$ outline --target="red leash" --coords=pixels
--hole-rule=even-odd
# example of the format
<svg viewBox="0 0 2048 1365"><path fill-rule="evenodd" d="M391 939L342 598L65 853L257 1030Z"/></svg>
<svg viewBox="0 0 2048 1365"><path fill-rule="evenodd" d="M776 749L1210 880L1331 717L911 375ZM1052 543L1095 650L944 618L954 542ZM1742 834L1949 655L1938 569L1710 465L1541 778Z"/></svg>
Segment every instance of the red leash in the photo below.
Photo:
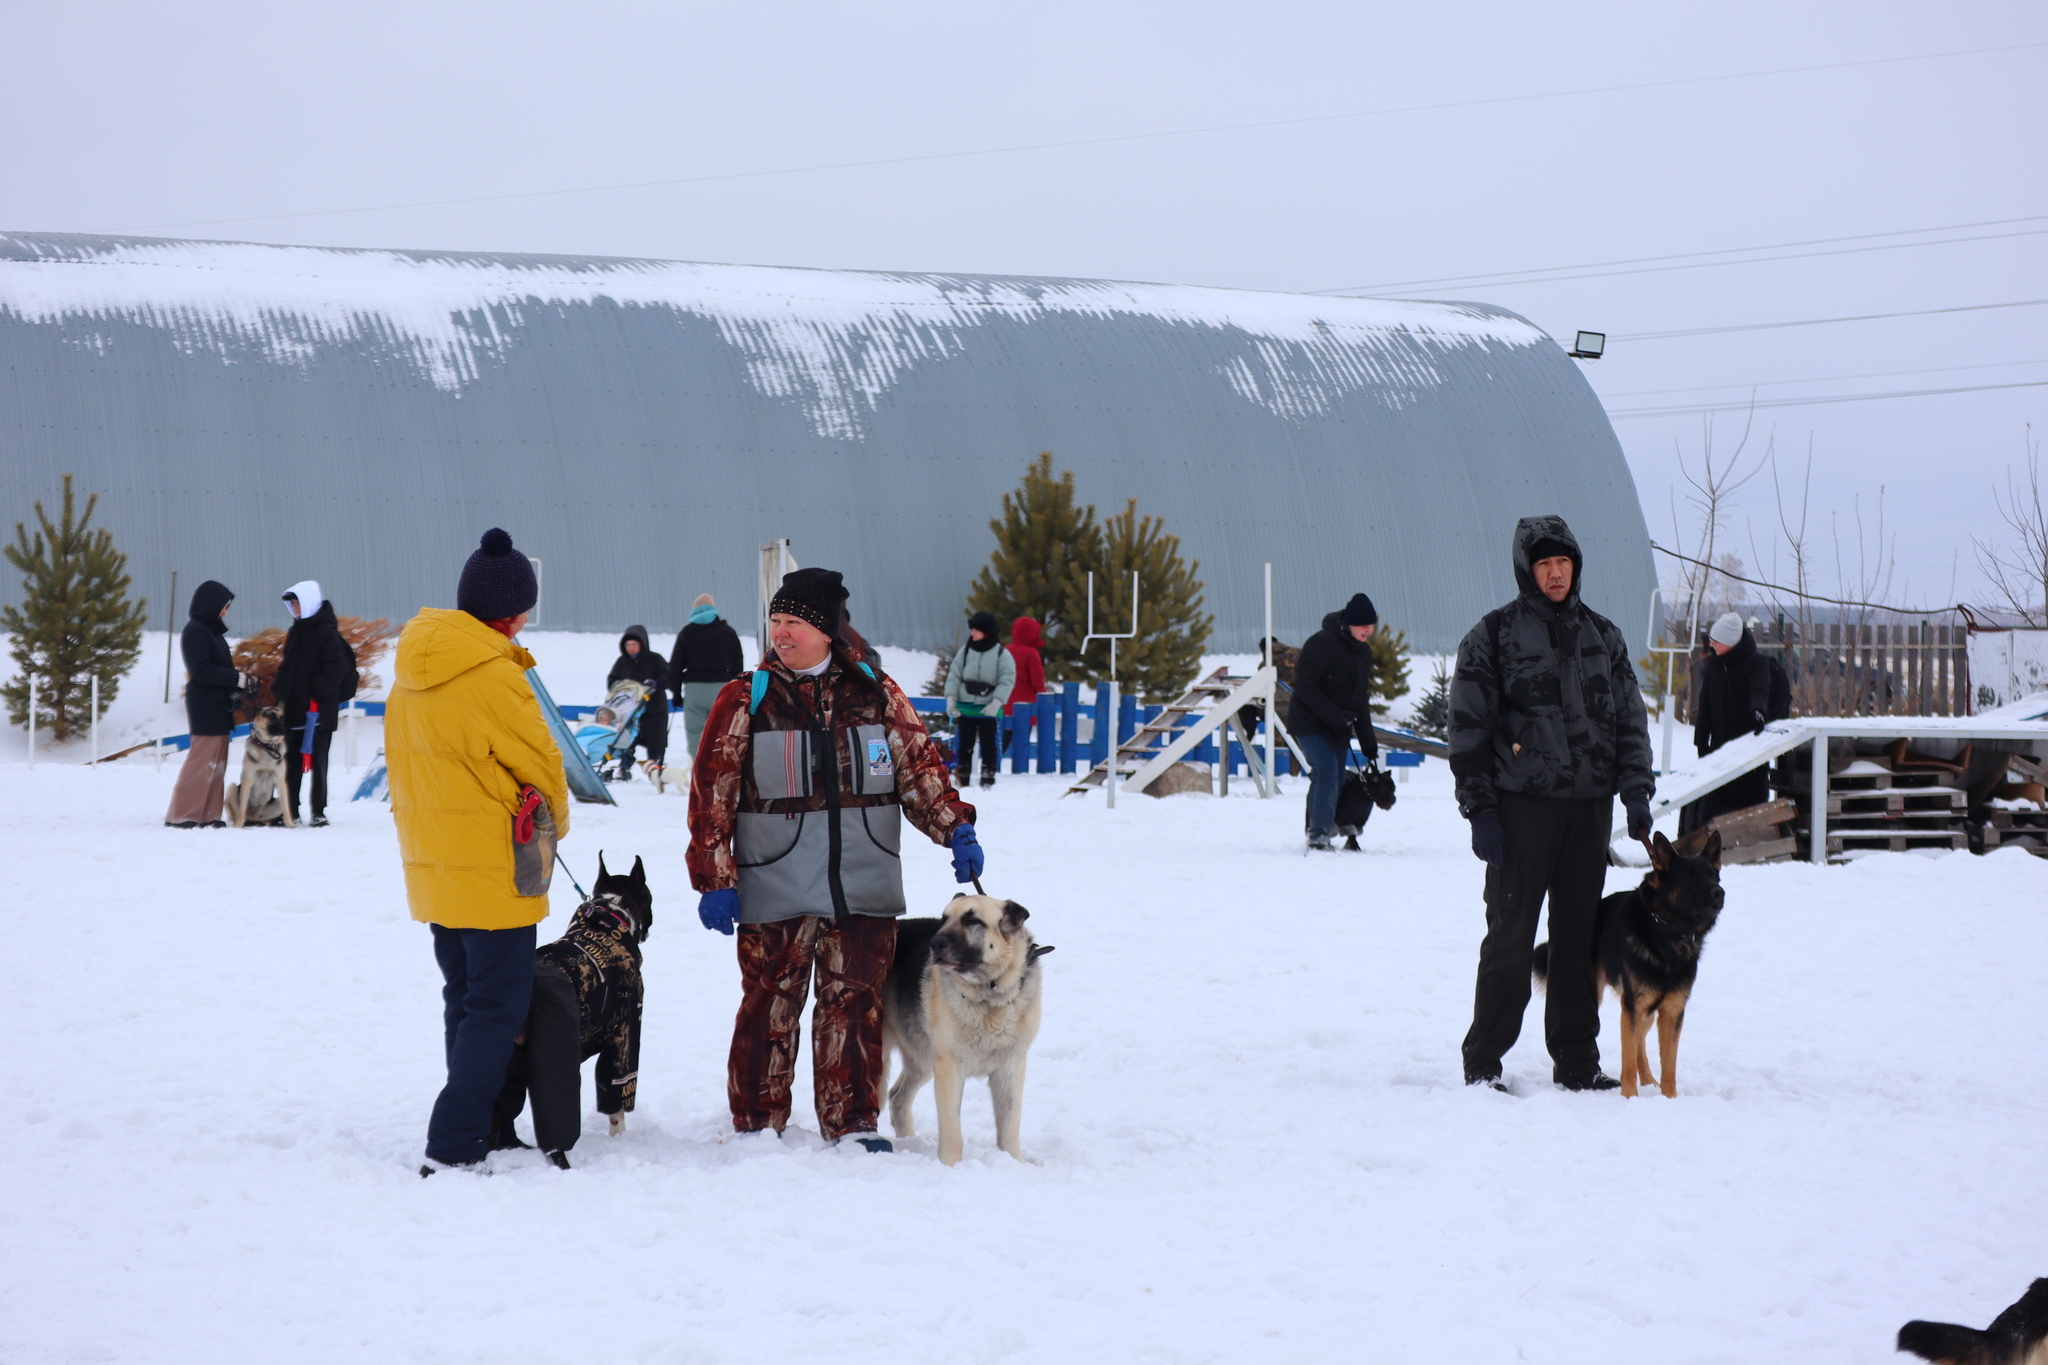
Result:
<svg viewBox="0 0 2048 1365"><path fill-rule="evenodd" d="M534 839L537 813L544 800L543 795L530 784L521 788L521 800L514 819L514 835L516 842L523 845Z"/></svg>

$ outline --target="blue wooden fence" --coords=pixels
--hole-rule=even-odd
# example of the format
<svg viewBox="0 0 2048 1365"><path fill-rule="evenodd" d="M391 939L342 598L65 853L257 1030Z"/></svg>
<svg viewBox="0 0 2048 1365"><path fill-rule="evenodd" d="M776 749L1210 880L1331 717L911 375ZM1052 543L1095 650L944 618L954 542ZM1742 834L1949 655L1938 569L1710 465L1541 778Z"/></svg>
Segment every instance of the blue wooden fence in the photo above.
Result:
<svg viewBox="0 0 2048 1365"><path fill-rule="evenodd" d="M1080 737L1082 719L1103 716L1108 706L1108 685L1101 683L1085 694L1081 683L1068 682L999 718L999 733L1013 773L1074 774L1102 763L1108 754L1107 726L1093 726L1092 738L1084 744ZM1117 719L1118 743L1123 743L1162 712L1162 706L1139 706L1130 695L1122 695ZM1216 735L1211 734L1185 756L1186 761L1213 765L1223 759ZM1382 750L1382 762L1389 767L1420 766L1424 755L1396 750ZM944 714L946 704L942 698L911 697L915 710L924 714ZM1229 738L1229 762L1232 773L1249 771L1241 745ZM593 705L564 705L559 708L566 720L588 719L598 708ZM349 704L361 715L380 718L386 711L383 702L358 701ZM1291 755L1284 744L1276 745L1275 764L1282 774L1292 772ZM189 749L190 735L169 736L162 742L180 750ZM232 737L247 737L248 726L237 727ZM1263 730L1252 737L1257 744Z"/></svg>

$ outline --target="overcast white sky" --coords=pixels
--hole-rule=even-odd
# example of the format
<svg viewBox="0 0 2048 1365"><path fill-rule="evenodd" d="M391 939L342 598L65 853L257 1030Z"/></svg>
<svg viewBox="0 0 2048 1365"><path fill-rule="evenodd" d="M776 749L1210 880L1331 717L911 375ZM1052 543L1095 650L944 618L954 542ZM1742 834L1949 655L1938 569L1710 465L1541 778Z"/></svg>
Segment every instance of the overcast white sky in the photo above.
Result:
<svg viewBox="0 0 2048 1365"><path fill-rule="evenodd" d="M604 254L747 263L1083 276L1308 291L1893 233L1799 252L2023 232L1987 240L1543 283L1430 285L1417 293L1513 307L1561 338L1580 327L1630 334L2048 298L2048 46L1844 67L1839 64L2048 42L2048 8L2036 3L1424 5L1282 3L780 4L523 3L141 4L14 9L0 56L0 228L206 237L291 243ZM1887 527L1898 531L1896 600L1926 605L1980 593L1969 537L1998 531L1989 490L2048 417L2048 307L1613 343L1589 375L1614 411L1795 398L2028 383L1976 392L1759 409L1753 441L1813 455L1815 526L1886 490ZM1698 455L1699 417L1616 416L1655 537L1668 541L1675 446ZM1776 524L1767 475L1739 499L1737 551ZM1120 141L964 156L945 154L1087 139ZM1296 119L1316 121L1159 137L1126 136ZM1688 82L1555 98L1512 98L1653 82ZM1716 441L1731 446L1743 414L1722 412Z"/></svg>

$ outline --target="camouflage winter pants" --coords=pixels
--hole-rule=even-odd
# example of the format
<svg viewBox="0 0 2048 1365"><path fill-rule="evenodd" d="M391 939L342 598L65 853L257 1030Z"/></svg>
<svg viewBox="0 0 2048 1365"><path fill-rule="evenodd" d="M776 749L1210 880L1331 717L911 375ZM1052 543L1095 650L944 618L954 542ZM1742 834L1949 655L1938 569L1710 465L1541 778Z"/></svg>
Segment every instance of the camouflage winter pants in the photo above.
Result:
<svg viewBox="0 0 2048 1365"><path fill-rule="evenodd" d="M816 915L738 927L737 948L743 991L728 1062L729 1101L736 1131L770 1128L780 1132L789 1121L795 1060L800 1041L800 1020L815 965L818 996L812 1023L814 1101L823 1136L828 1139L877 1128L884 1071L881 1013L883 992L895 947L898 924L892 919L850 914L842 926Z"/></svg>

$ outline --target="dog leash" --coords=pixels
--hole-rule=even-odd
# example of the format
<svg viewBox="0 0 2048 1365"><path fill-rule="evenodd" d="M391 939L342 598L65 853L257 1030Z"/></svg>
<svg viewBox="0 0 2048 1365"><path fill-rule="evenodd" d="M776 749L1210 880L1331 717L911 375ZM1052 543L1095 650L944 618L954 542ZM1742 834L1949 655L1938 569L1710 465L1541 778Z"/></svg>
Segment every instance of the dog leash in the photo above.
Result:
<svg viewBox="0 0 2048 1365"><path fill-rule="evenodd" d="M572 886L576 891L581 902L587 902L589 898L575 878L565 861L557 850L554 855L555 861L561 868L570 881Z"/></svg>

